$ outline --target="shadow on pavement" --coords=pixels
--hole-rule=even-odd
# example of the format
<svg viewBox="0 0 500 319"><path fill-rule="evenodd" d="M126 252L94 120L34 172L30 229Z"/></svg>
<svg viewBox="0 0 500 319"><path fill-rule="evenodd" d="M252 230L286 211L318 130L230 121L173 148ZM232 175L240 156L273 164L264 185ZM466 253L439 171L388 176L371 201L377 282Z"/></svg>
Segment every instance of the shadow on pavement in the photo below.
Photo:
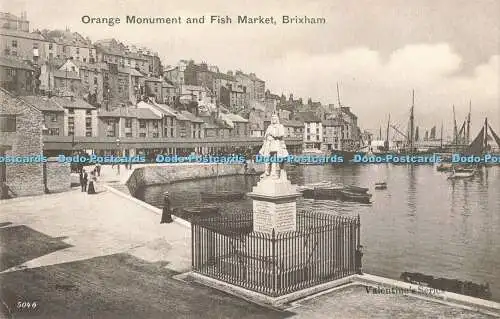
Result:
<svg viewBox="0 0 500 319"><path fill-rule="evenodd" d="M4 227L0 229L0 245L1 249L0 264L0 271L3 271L12 267L20 265L28 261L56 251L62 249L68 248L72 246L62 241L61 238L53 238L24 225L20 225L18 226Z"/></svg>
<svg viewBox="0 0 500 319"><path fill-rule="evenodd" d="M26 317L55 318L216 318L289 318L293 313L262 307L217 290L194 283L179 281L171 277L178 274L165 268L166 262L151 263L127 254L114 254L80 261L12 272L0 275L2 285L0 298L13 310L19 300L36 301L40 308L30 311L24 311ZM21 313L15 313L17 319Z"/></svg>

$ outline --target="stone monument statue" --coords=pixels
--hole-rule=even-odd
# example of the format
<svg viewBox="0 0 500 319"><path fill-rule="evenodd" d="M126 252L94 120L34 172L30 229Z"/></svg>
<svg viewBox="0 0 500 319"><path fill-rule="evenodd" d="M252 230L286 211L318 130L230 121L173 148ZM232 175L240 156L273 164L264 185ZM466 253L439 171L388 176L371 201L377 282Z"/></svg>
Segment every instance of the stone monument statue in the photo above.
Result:
<svg viewBox="0 0 500 319"><path fill-rule="evenodd" d="M259 154L268 158L269 159L272 157L284 157L288 156L288 152L284 141L285 133L285 128L279 121L279 117L274 113L271 118L271 123L268 127L265 133L263 145L260 150ZM275 179L279 179L283 172L284 174L284 166L283 162L278 165L275 163L267 162L265 172L262 176L262 178L270 176Z"/></svg>
<svg viewBox="0 0 500 319"><path fill-rule="evenodd" d="M292 184L288 179L283 163L273 163L267 162L265 171L260 180L247 195L253 199L253 228L255 232L274 233L278 233L296 230L296 198L302 195L297 192L297 186ZM270 124L266 131L263 145L259 152L259 155L273 157L285 157L289 155L284 141L285 133L285 129L283 125L279 123L279 119L277 115L273 114Z"/></svg>

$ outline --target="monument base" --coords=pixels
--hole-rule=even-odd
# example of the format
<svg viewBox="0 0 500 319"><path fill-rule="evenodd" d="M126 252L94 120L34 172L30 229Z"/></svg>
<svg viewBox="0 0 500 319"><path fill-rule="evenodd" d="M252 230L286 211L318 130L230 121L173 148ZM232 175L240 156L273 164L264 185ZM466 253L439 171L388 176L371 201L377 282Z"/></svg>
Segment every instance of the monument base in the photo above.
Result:
<svg viewBox="0 0 500 319"><path fill-rule="evenodd" d="M253 201L253 231L271 234L274 230L275 234L283 232L296 231L296 198L302 195L297 192L297 186L292 184L287 178L285 170L281 170L279 178L272 176L265 176L252 190L252 192L247 194Z"/></svg>

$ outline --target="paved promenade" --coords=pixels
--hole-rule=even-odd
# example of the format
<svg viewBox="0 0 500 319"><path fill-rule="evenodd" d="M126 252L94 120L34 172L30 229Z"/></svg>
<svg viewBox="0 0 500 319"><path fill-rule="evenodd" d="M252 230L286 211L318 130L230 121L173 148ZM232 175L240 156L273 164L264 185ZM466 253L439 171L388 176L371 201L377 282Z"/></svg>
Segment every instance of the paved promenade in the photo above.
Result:
<svg viewBox="0 0 500 319"><path fill-rule="evenodd" d="M175 275L189 271L191 258L190 229L181 223L161 224L158 211L151 210L104 187L103 182L116 182L106 167L97 187L98 194L89 195L76 188L64 193L0 201L0 300L0 313L6 318L236 318L461 318L491 318L473 311L401 295L369 295L362 286L348 288L326 293L277 309L261 306L193 282L185 282L175 279ZM37 302L37 309L24 309L17 306L23 302Z"/></svg>
<svg viewBox="0 0 500 319"><path fill-rule="evenodd" d="M6 318L119 318L281 318L288 316L286 312L261 307L215 290L194 284L181 282L172 277L176 274L190 270L190 229L178 223L160 224L160 216L153 212L107 190L102 184L98 186L98 194L89 195L77 189L62 193L29 198L19 198L0 202L0 245L1 249L0 270L2 310ZM21 301L36 302L38 306L36 310L18 309L16 303Z"/></svg>

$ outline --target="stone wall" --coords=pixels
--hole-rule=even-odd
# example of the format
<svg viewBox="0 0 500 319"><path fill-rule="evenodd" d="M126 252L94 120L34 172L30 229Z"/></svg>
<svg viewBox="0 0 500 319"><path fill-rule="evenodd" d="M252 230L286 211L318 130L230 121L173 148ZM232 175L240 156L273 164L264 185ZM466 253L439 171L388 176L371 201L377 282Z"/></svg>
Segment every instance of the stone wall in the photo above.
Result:
<svg viewBox="0 0 500 319"><path fill-rule="evenodd" d="M57 162L56 157L52 158L49 158L46 164L46 184L48 192L51 193L67 191L71 189L71 172L70 163L63 163Z"/></svg>
<svg viewBox="0 0 500 319"><path fill-rule="evenodd" d="M220 176L243 175L245 171L243 164L206 164L195 163L191 164L161 164L136 168L126 183L129 189L131 194L135 194L138 189L145 186L164 184L181 181ZM248 170L253 168L258 172L263 172L264 168L263 164L259 164L249 163Z"/></svg>
<svg viewBox="0 0 500 319"><path fill-rule="evenodd" d="M16 119L16 133L11 133L2 140L3 144L9 145L11 149L5 152L5 156L40 156L42 153L42 126L43 116L41 112L33 107L12 97L3 97L9 99L14 104L17 112ZM6 163L6 183L16 196L28 196L44 194L43 173L43 164L39 162L37 163Z"/></svg>

